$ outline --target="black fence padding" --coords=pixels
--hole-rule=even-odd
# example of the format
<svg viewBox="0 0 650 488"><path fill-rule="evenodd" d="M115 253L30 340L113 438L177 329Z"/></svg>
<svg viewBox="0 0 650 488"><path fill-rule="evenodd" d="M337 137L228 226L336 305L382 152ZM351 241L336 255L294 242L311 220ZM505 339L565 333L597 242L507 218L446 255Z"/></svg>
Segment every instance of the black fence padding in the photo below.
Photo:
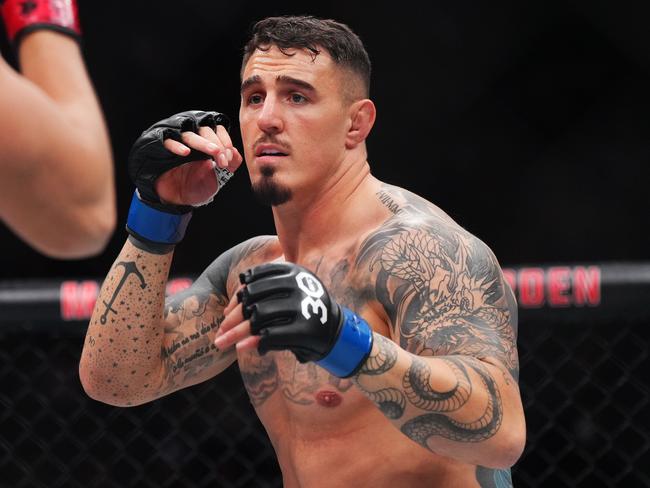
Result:
<svg viewBox="0 0 650 488"><path fill-rule="evenodd" d="M146 405L129 408L114 408L87 398L80 385L77 370L83 339L84 327L41 328L24 324L5 329L0 338L0 484L1 488L110 487L281 487L281 478L273 449L249 402L235 365L215 379ZM521 387L529 436L524 454L512 471L515 487L620 487L650 487L650 381L647 374L650 328L644 323L566 326L530 322L520 324Z"/></svg>

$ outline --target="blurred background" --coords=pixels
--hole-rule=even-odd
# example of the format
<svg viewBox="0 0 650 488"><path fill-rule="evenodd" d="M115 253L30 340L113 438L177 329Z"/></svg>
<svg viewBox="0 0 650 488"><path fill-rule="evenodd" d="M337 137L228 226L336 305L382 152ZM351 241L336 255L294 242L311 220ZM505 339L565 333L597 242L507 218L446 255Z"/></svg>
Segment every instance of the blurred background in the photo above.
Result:
<svg viewBox="0 0 650 488"><path fill-rule="evenodd" d="M611 2L590 0L413 2L235 2L150 0L99 2L79 0L85 59L108 124L114 152L119 226L103 255L68 263L46 258L29 249L0 224L0 280L103 278L125 240L124 224L133 189L125 167L129 149L142 130L161 118L187 109L218 110L238 119L241 50L255 21L274 14L309 14L345 22L363 39L373 64L371 95L378 108L378 120L368 142L370 166L379 179L411 190L436 204L492 248L502 265L514 270L558 263L640 263L650 260L648 165L650 158L650 35L648 2ZM234 373L155 404L125 411L97 404L80 393L76 370L84 324L61 326L15 320L1 331L0 405L5 409L0 419L0 486L277 486L277 465ZM513 473L516 486L649 486L648 382L639 375L648 360L648 324L622 316L601 320L549 320L542 314L526 319L520 323L523 391L529 425L529 446ZM177 247L172 274L194 276L227 248L254 235L274 233L270 210L254 202L244 167L211 206L196 211L184 242ZM648 288L634 288L635 303L641 311L650 307ZM0 32L1 55L15 65L14 56ZM237 128L232 135L241 149Z"/></svg>
<svg viewBox="0 0 650 488"><path fill-rule="evenodd" d="M375 176L431 199L491 246L503 265L556 261L647 259L650 253L650 233L646 228L649 200L645 168L650 160L650 31L647 27L648 3L591 1L497 2L466 0L455 2L379 2L369 6L353 2L235 2L190 1L80 2L79 9L84 32L83 47L87 64L103 107L113 143L120 221L124 223L133 188L125 170L129 147L144 128L169 115L187 109L217 110L238 117L241 52L253 22L265 16L292 13L334 18L349 24L362 38L373 61L372 97L378 106L378 121L369 139L369 157ZM175 256L175 270L190 273L205 267L219 252L252 235L274 232L269 210L252 201L247 173L242 169L214 205L196 212L189 233ZM104 275L127 235L121 225L105 253L96 259L67 264L41 257L19 242L5 227L0 228L3 250L0 271L4 277ZM3 43L2 55L12 60L12 54Z"/></svg>

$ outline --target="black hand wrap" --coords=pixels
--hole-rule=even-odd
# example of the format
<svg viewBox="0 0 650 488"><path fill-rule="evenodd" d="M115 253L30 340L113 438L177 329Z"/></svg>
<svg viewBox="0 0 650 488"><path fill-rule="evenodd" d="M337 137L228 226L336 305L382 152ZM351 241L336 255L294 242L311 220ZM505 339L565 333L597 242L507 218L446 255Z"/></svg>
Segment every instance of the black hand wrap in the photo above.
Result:
<svg viewBox="0 0 650 488"><path fill-rule="evenodd" d="M354 373L366 359L372 346L372 331L365 321L350 311L339 306L331 297L319 279L305 268L291 263L271 263L258 266L240 275L240 282L246 285L237 296L242 305L244 317L250 320L252 333L261 336L257 352L264 354L271 350L291 350L300 362L315 361L337 376L346 377Z"/></svg>
<svg viewBox="0 0 650 488"><path fill-rule="evenodd" d="M166 212L180 214L190 212L193 207L188 205L163 204L155 191L154 185L157 178L168 170L189 162L213 158L209 155L193 149L187 156L180 156L172 153L163 146L164 139L172 139L182 143L181 133L187 131L198 133L199 128L206 126L216 130L217 125L222 125L229 129L229 119L219 112L185 111L159 121L144 131L134 144L128 158L128 168L129 174L138 191L140 199L152 207Z"/></svg>

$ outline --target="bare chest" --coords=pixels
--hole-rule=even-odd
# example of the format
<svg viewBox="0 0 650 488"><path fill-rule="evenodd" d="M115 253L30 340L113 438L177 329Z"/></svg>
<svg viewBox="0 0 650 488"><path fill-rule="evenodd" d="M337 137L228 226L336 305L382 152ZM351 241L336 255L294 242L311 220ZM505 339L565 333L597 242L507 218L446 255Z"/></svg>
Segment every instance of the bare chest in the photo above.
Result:
<svg viewBox="0 0 650 488"><path fill-rule="evenodd" d="M351 380L338 378L313 363L299 363L291 351L274 351L261 356L256 353L240 354L238 358L239 368L248 393L262 420L265 412L269 410L274 411L270 418L277 418L281 412L289 413L294 422L304 417L306 425L316 416L323 416L335 422L346 415L347 408L354 409L359 402L364 403L369 401L352 384ZM378 306L368 270L358 268L354 262L354 253L318 257L310 261L298 263L316 274L323 283L331 297L338 303L353 310L367 321L375 331L385 335L389 332L386 322L377 311L380 307Z"/></svg>

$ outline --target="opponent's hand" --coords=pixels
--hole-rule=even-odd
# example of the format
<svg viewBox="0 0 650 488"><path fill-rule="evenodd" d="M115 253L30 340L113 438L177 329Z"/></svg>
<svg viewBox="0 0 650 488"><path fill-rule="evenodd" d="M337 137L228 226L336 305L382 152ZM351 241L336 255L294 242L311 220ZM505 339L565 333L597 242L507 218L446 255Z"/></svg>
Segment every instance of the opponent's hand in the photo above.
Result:
<svg viewBox="0 0 650 488"><path fill-rule="evenodd" d="M305 268L291 263L272 263L258 266L240 275L240 280L244 287L236 294L240 305L230 304L226 310L227 314L218 332L215 345L221 349L237 344L239 350L255 347L261 355L271 350L291 350L300 362L314 361L338 376L350 376L364 362L372 346L372 331L363 319L336 303L318 278Z"/></svg>
<svg viewBox="0 0 650 488"><path fill-rule="evenodd" d="M140 198L149 205L164 211L175 213L185 213L191 211L192 207L209 203L220 188L225 184L242 162L242 157L234 146L227 131L228 119L222 114L216 112L186 111L160 121L145 130L135 143L129 156L129 173L138 190Z"/></svg>

